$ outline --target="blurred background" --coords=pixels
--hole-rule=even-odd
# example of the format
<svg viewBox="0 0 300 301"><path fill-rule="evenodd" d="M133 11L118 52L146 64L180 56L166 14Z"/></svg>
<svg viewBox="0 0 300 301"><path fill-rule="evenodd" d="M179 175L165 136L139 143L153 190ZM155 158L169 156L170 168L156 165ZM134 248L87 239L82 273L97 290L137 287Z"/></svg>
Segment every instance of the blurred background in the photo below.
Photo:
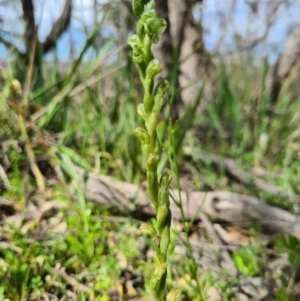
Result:
<svg viewBox="0 0 300 301"><path fill-rule="evenodd" d="M193 14L196 22L202 26L203 38L206 49L215 56L233 54L237 55L243 51L253 51L258 58L267 56L273 64L284 48L293 29L299 22L299 9L300 4L296 1L258 1L248 0L225 1L207 0L205 1L195 1L193 5ZM117 45L126 42L127 35L133 28L134 18L129 16L130 12L130 1L72 0L72 9L68 28L57 40L55 52L60 61L68 61L76 58L89 34L104 17L106 17L98 37L98 51L103 43L106 39L113 39ZM11 43L20 50L25 50L24 39L23 40L25 22L23 18L23 14L21 1L14 0L10 1L1 0L0 4L1 8L1 37L2 43L0 52L2 59L8 58L10 50L4 42ZM53 23L59 18L65 5L64 1L46 0L42 1L32 1L34 8L34 23L38 28L38 37L41 42L45 41L46 37L50 33ZM46 55L47 60L53 59L54 53ZM91 51L86 57L92 59L93 55Z"/></svg>

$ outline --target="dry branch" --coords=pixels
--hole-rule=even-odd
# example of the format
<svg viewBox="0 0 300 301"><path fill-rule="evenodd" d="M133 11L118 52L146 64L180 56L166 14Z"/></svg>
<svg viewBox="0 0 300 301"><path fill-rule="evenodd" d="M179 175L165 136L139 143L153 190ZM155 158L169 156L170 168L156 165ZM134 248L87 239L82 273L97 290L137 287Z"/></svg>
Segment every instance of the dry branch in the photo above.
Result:
<svg viewBox="0 0 300 301"><path fill-rule="evenodd" d="M29 52L31 48L33 40L34 42L36 31L35 27L34 8L32 0L22 0L21 3L22 3L23 15L23 19L25 23L25 29L24 38L27 52L29 53Z"/></svg>
<svg viewBox="0 0 300 301"><path fill-rule="evenodd" d="M277 62L274 70L271 91L271 100L273 104L275 104L279 96L281 90L284 83L293 73L295 69L300 58L300 22L295 28L287 44L285 49Z"/></svg>
<svg viewBox="0 0 300 301"><path fill-rule="evenodd" d="M5 171L1 164L0 165L0 193L3 190L9 189L10 187L10 183L7 176Z"/></svg>
<svg viewBox="0 0 300 301"><path fill-rule="evenodd" d="M55 46L56 42L60 36L68 27L70 23L71 17L72 5L72 1L70 0L66 0L65 3L63 10L61 15L53 25L51 30L45 41L43 43L43 49L44 53L46 53L53 49Z"/></svg>
<svg viewBox="0 0 300 301"><path fill-rule="evenodd" d="M37 40L37 26L35 25L34 10L34 2L31 0L21 0L23 13L23 18L25 25L25 30L24 37L26 48L26 54L21 53L19 54L21 59L23 59L25 63L28 63L30 54L32 51L32 47L34 44L36 38ZM72 0L65 0L65 4L62 12L60 16L52 26L52 28L50 32L43 43L36 43L42 45L43 53L47 53L55 47L58 39L61 35L68 27L70 23L71 18L72 4ZM34 61L35 65L39 64L37 57Z"/></svg>
<svg viewBox="0 0 300 301"><path fill-rule="evenodd" d="M215 166L219 170L224 170L227 175L232 179L237 182L246 186L251 186L262 192L268 193L276 197L278 197L290 202L295 202L300 203L300 196L292 193L284 191L279 187L273 184L269 183L254 176L246 172L241 170L237 165L233 159L223 158L215 154L208 154L202 151L200 154L194 155L195 159L200 161L205 164L211 164ZM187 149L185 149L186 155L190 155L191 152Z"/></svg>
<svg viewBox="0 0 300 301"><path fill-rule="evenodd" d="M191 219L200 206L203 213L207 214L214 221L221 221L245 228L250 226L254 223L260 225L263 233L274 234L291 234L299 237L300 229L300 217L294 215L281 209L263 203L255 197L223 191L209 192L195 192L188 194L182 193L183 206L186 218ZM115 207L124 212L131 213L154 216L155 212L145 192L134 185L91 173L87 173L78 166L77 170L82 187L85 191L87 199L98 204ZM174 219L180 220L180 210L172 201L171 206ZM200 213L196 219L201 219ZM173 190L173 194L178 193Z"/></svg>
<svg viewBox="0 0 300 301"><path fill-rule="evenodd" d="M164 77L169 74L170 75L175 56L174 53L178 55L178 65L177 88L182 89L180 97L176 95L176 99L173 102L175 110L178 110L178 106L181 101L185 104L190 104L196 97L199 91L199 87L203 85L205 79L211 78L211 69L213 66L210 55L205 49L203 39L203 28L196 23L193 16L193 6L195 1L170 0L166 1L162 0L156 1L156 8L160 15L168 20L168 28L164 33L162 37L162 42L154 48L155 56L161 60L166 73L161 75ZM208 91L209 85L207 85L205 91Z"/></svg>

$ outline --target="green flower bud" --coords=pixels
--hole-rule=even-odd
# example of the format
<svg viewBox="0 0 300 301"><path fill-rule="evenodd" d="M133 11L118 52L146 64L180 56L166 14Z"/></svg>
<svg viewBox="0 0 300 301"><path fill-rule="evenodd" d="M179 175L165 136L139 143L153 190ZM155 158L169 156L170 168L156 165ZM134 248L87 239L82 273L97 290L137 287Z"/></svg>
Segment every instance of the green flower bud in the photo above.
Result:
<svg viewBox="0 0 300 301"><path fill-rule="evenodd" d="M140 127L137 127L135 131L136 136L137 136L141 143L142 151L142 153L145 155L149 155L150 139L149 135L146 130Z"/></svg>
<svg viewBox="0 0 300 301"><path fill-rule="evenodd" d="M153 9L154 7L154 0L146 0L145 2L147 6L147 9Z"/></svg>
<svg viewBox="0 0 300 301"><path fill-rule="evenodd" d="M168 206L170 205L169 198L169 189L167 188L161 188L159 189L158 198L158 202L159 206L167 205Z"/></svg>
<svg viewBox="0 0 300 301"><path fill-rule="evenodd" d="M153 100L150 91L152 90L153 80L152 78L148 78L146 77L144 81L144 86L145 92L143 102L145 111L148 115L151 111L153 106Z"/></svg>
<svg viewBox="0 0 300 301"><path fill-rule="evenodd" d="M149 23L148 28L148 32L151 37L152 42L156 45L159 41L161 35L165 30L167 26L167 22L163 19L159 18L156 18Z"/></svg>
<svg viewBox="0 0 300 301"><path fill-rule="evenodd" d="M172 180L172 171L169 169L165 169L163 172L163 173L160 178L160 188L163 188L168 189L170 184Z"/></svg>
<svg viewBox="0 0 300 301"><path fill-rule="evenodd" d="M179 301L180 296L181 292L179 289L173 289L167 294L166 299L166 301Z"/></svg>
<svg viewBox="0 0 300 301"><path fill-rule="evenodd" d="M151 36L151 40L153 44L157 44L159 41L159 36L155 33L154 32Z"/></svg>
<svg viewBox="0 0 300 301"><path fill-rule="evenodd" d="M157 163L158 159L156 155L150 154L147 159L146 162L146 169L149 171L155 171L156 173L157 169Z"/></svg>
<svg viewBox="0 0 300 301"><path fill-rule="evenodd" d="M151 60L147 67L146 72L146 78L153 79L154 79L154 77L162 71L162 67L160 61L158 59L155 59Z"/></svg>
<svg viewBox="0 0 300 301"><path fill-rule="evenodd" d="M160 252L159 248L160 244L160 239L158 235L156 236L152 239L156 252Z"/></svg>
<svg viewBox="0 0 300 301"><path fill-rule="evenodd" d="M140 127L137 127L135 131L136 136L137 136L141 143L142 144L149 144L150 139L149 136L149 135L146 130Z"/></svg>
<svg viewBox="0 0 300 301"><path fill-rule="evenodd" d="M158 118L158 116L161 110L163 103L163 99L160 97L156 96L154 99L154 105L152 109L152 111L154 114L155 112Z"/></svg>
<svg viewBox="0 0 300 301"><path fill-rule="evenodd" d="M12 79L10 85L11 83L11 91L12 91L17 94L21 95L22 93L22 87L20 82L16 79Z"/></svg>
<svg viewBox="0 0 300 301"><path fill-rule="evenodd" d="M157 237L157 233L155 229L151 224L143 223L140 227L140 228L144 235L146 235L152 238L153 238Z"/></svg>
<svg viewBox="0 0 300 301"><path fill-rule="evenodd" d="M149 32L148 25L152 20L156 19L157 16L155 10L153 9L149 9L145 11L144 11L137 25L137 33L139 37L143 40L145 36L145 34Z"/></svg>
<svg viewBox="0 0 300 301"><path fill-rule="evenodd" d="M155 269L153 273L153 274L152 278L159 279L161 279L167 268L167 263L161 263L163 264L159 264Z"/></svg>
<svg viewBox="0 0 300 301"><path fill-rule="evenodd" d="M165 263L160 263L155 269L152 276L150 283L150 285L156 296L161 296L163 292L164 287L166 278L167 266L167 264Z"/></svg>
<svg viewBox="0 0 300 301"><path fill-rule="evenodd" d="M151 113L148 118L148 124L146 124L146 127L149 132L149 134L154 132L157 125L157 123L161 109L163 105L163 95L166 88L166 86L164 85L162 85L161 89L158 89L157 92L154 97L154 105L151 97L151 100L147 102L146 101L144 97L144 103L147 104L147 109L150 110ZM152 80L151 78L151 82L153 82ZM145 83L147 80L146 78L146 80Z"/></svg>
<svg viewBox="0 0 300 301"><path fill-rule="evenodd" d="M164 228L160 236L160 256L161 256L163 261L166 261L168 249L170 242L170 231L171 217L171 213L168 217L169 220L170 218L169 225L169 226Z"/></svg>
<svg viewBox="0 0 300 301"><path fill-rule="evenodd" d="M154 99L154 105L152 105L151 111L145 123L146 128L150 136L151 137L153 137L155 135L156 129L158 122L159 115L163 104L163 99L160 97L156 96Z"/></svg>
<svg viewBox="0 0 300 301"><path fill-rule="evenodd" d="M157 167L157 158L153 155L151 153L146 161L147 176L148 190L148 194L150 199L154 206L156 211L157 211L158 207L158 186Z"/></svg>
<svg viewBox="0 0 300 301"><path fill-rule="evenodd" d="M155 97L163 97L166 93L170 94L170 85L168 81L169 80L164 79L162 80L160 80L156 86L155 91Z"/></svg>
<svg viewBox="0 0 300 301"><path fill-rule="evenodd" d="M140 38L136 35L130 35L128 39L128 44L132 47L133 51L132 58L134 62L138 64L143 62L145 58L144 48L143 44L140 40Z"/></svg>
<svg viewBox="0 0 300 301"><path fill-rule="evenodd" d="M145 111L145 109L144 104L139 104L137 107L137 111L139 116L145 121L146 121L148 117Z"/></svg>
<svg viewBox="0 0 300 301"><path fill-rule="evenodd" d="M133 49L134 47L143 48L143 45L139 37L135 34L131 35L130 35L127 40L128 43Z"/></svg>
<svg viewBox="0 0 300 301"><path fill-rule="evenodd" d="M157 123L158 118L158 114L154 112L151 112L148 117L148 119L145 123L145 126L151 138L153 135L155 135Z"/></svg>
<svg viewBox="0 0 300 301"><path fill-rule="evenodd" d="M133 49L133 54L132 58L135 63L138 64L143 63L144 60L144 56L143 52L142 52L138 49Z"/></svg>
<svg viewBox="0 0 300 301"><path fill-rule="evenodd" d="M137 18L141 18L142 15L144 11L144 2L146 1L142 0L133 0L132 5L133 12Z"/></svg>
<svg viewBox="0 0 300 301"><path fill-rule="evenodd" d="M166 204L165 204L158 207L157 216L157 227L158 233L160 236L165 227L169 227L170 217L171 212L168 205Z"/></svg>
<svg viewBox="0 0 300 301"><path fill-rule="evenodd" d="M147 25L151 24L149 23L158 17L157 16L155 9L149 9L145 11L144 12L141 17L139 23L143 23L143 24Z"/></svg>
<svg viewBox="0 0 300 301"><path fill-rule="evenodd" d="M160 178L159 185L160 187L158 193L158 204L159 208L164 205L168 207L169 209L170 203L170 197L169 186L171 182L172 178L172 174L171 170L167 169L166 168Z"/></svg>

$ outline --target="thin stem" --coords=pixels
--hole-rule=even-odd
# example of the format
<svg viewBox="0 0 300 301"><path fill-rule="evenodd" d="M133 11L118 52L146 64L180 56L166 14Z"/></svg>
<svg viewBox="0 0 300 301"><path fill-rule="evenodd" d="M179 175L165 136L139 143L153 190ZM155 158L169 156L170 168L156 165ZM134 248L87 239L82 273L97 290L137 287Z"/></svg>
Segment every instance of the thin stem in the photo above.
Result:
<svg viewBox="0 0 300 301"><path fill-rule="evenodd" d="M162 71L161 63L155 59L151 50L153 36L156 43L165 28L166 24L164 20L156 18L156 13L153 12L154 1L150 1L146 6L144 1L138 0L133 0L133 11L139 20L137 27L137 35L129 36L129 43L134 50L138 50L134 55L135 60L144 89L143 104L138 105L138 112L145 122L145 128L137 128L136 133L142 144L142 148L145 159L147 173L148 191L149 197L155 208L157 221L157 228L146 224L142 229L145 233L153 238L155 245L155 249L158 263L152 275L150 283L154 296L157 301L163 301L164 297L167 274L167 256L170 238L171 212L169 206L169 187L171 180L171 174L167 171L162 174L160 181L158 181L158 173L157 169L159 156L158 148L157 129L158 118L162 105L164 95L169 95L169 84L166 80L160 81L155 88L154 77ZM148 26L150 22L154 22L157 26ZM141 40L143 45L141 50Z"/></svg>
<svg viewBox="0 0 300 301"><path fill-rule="evenodd" d="M38 188L41 193L45 192L45 182L44 178L39 169L36 163L36 159L30 143L30 140L27 133L26 129L25 122L22 115L18 113L17 121L18 119L18 125L22 136L25 141L25 149L27 154L27 158L31 169L36 179Z"/></svg>
<svg viewBox="0 0 300 301"><path fill-rule="evenodd" d="M187 225L184 212L182 203L180 179L179 178L179 171L177 159L176 155L175 134L175 130L172 124L172 120L169 120L169 144L170 142L169 149L170 150L169 157L170 163L174 172L178 194L179 201L175 201L176 204L180 211L182 223L183 225L183 229L185 233L185 241L183 242L186 248L192 263L190 266L190 270L193 278L196 282L197 291L200 298L200 300L205 300L203 289L201 285L198 273L198 264L193 253L192 247L190 242L189 233L190 227Z"/></svg>

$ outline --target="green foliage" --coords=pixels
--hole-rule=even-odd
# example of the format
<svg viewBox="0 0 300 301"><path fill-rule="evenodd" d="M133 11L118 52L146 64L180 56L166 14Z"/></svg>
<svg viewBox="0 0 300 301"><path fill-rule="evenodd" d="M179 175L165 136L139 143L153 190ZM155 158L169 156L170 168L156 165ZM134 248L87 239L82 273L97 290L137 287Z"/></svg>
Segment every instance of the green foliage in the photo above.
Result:
<svg viewBox="0 0 300 301"><path fill-rule="evenodd" d="M1 265L0 274L1 284L4 285L3 292L6 298L13 300L22 300L30 294L36 294L37 296L46 291L51 283L47 282L46 277L57 277L54 271L57 264L72 273L83 273L87 275L86 281L93 281L93 287L95 292L101 292L102 300L108 300L108 291L116 282L124 266L119 266L119 255L121 251L126 261L135 261L139 254L134 248L136 241L134 237L130 237L123 231L130 228L136 232L137 226L126 221L119 225L114 225L105 220L106 212L95 210L94 206L89 206L89 218L87 219L89 232L87 237L82 226L81 218L74 212L69 209L66 213L68 224L68 233L63 237L59 237L53 238L46 236L43 240L29 243L30 239L30 233L24 234L19 229L13 229L7 230L7 233L14 231L12 239L15 245L23 253L19 254L12 250L8 249L3 252L4 266ZM57 294L63 294L64 288L67 284L64 279L60 279L61 286L56 291ZM116 245L111 245L113 241Z"/></svg>
<svg viewBox="0 0 300 301"><path fill-rule="evenodd" d="M41 278L42 266L44 261L48 261L50 263L53 259L50 254L50 249L44 247L39 243L35 242L29 245L27 242L28 237L19 233L15 233L14 241L21 250L22 254L16 254L15 251L8 249L4 251L3 255L6 265L6 269L1 271L0 272L0 276L4 284L4 293L6 297L12 300L22 300L27 296L30 291L43 291L44 283L43 279Z"/></svg>
<svg viewBox="0 0 300 301"><path fill-rule="evenodd" d="M3 282L0 286L0 301L3 301L4 297L4 289Z"/></svg>
<svg viewBox="0 0 300 301"><path fill-rule="evenodd" d="M233 253L233 258L236 265L240 272L248 276L256 276L261 270L262 266L262 262L260 256L260 250L256 247L250 246L246 246L241 248Z"/></svg>
<svg viewBox="0 0 300 301"><path fill-rule="evenodd" d="M277 253L287 253L288 255L289 260L292 266L299 267L300 267L300 243L299 239L291 235L283 236L285 235L281 235L277 237L276 242L276 249Z"/></svg>
<svg viewBox="0 0 300 301"><path fill-rule="evenodd" d="M5 280L6 286L6 294L9 299L19 301L23 300L26 297L27 293L30 276L29 273L29 267L24 263L25 264L18 265L10 269L10 272Z"/></svg>
<svg viewBox="0 0 300 301"><path fill-rule="evenodd" d="M286 288L282 288L280 289L275 293L276 299L276 300L281 301L296 301L295 296L288 296L286 290Z"/></svg>

